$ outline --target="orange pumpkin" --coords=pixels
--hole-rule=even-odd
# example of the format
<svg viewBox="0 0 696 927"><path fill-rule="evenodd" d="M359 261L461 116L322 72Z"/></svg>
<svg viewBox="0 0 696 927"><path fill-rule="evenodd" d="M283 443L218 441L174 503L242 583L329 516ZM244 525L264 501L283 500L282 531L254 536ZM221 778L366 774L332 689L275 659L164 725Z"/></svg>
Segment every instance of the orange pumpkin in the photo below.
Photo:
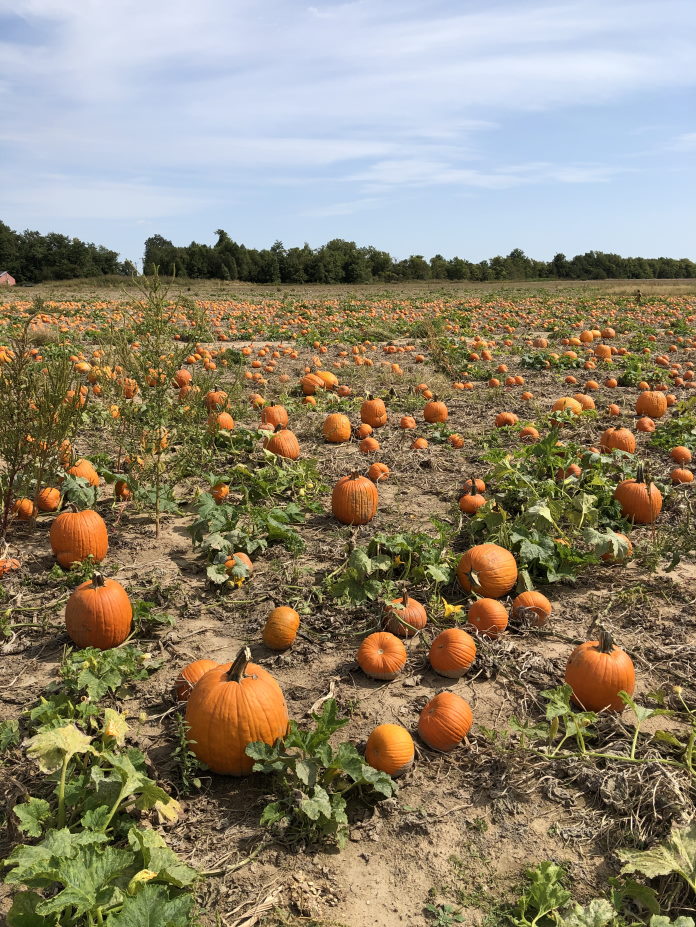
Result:
<svg viewBox="0 0 696 927"><path fill-rule="evenodd" d="M534 627L539 627L546 624L552 612L552 606L548 598L538 591L524 591L513 600L511 613L514 618L521 619L528 619Z"/></svg>
<svg viewBox="0 0 696 927"><path fill-rule="evenodd" d="M66 511L57 516L51 526L49 536L52 550L60 566L69 570L73 563L81 562L91 556L96 562L102 562L108 550L108 537L106 524L99 514L91 510L87 510L80 512Z"/></svg>
<svg viewBox="0 0 696 927"><path fill-rule="evenodd" d="M405 589L402 595L385 606L385 619L384 623L386 630L400 637L412 637L427 624L427 614L423 605L409 596Z"/></svg>
<svg viewBox="0 0 696 927"><path fill-rule="evenodd" d="M106 579L99 573L94 573L90 580L79 585L74 589L65 606L65 622L67 633L75 644L80 648L93 647L103 650L118 646L127 638L131 628L133 612L130 600L123 586L113 579Z"/></svg>
<svg viewBox="0 0 696 927"><path fill-rule="evenodd" d="M390 724L382 724L373 730L368 739L365 750L365 760L367 764L376 769L395 777L402 775L411 767L415 754L415 747L411 736L407 730L400 725Z"/></svg>
<svg viewBox="0 0 696 927"><path fill-rule="evenodd" d="M322 433L325 440L330 443L343 443L350 440L352 430L350 421L347 416L339 413L330 413L324 421L322 428Z"/></svg>
<svg viewBox="0 0 696 927"><path fill-rule="evenodd" d="M437 695L426 704L419 717L418 728L418 734L427 746L434 750L442 752L448 752L454 749L470 731L473 721L472 711L465 699L454 693L446 691Z"/></svg>
<svg viewBox="0 0 696 927"><path fill-rule="evenodd" d="M177 700L181 702L187 701L190 694L197 682L210 670L216 668L219 664L215 661L207 659L201 659L192 662L185 667L175 679L174 690Z"/></svg>
<svg viewBox="0 0 696 927"><path fill-rule="evenodd" d="M190 748L200 761L204 763L215 773L239 776L249 774L255 761L244 752L250 743L259 741L270 745L287 733L288 715L282 691L273 677L263 668L251 662L251 653L245 646L233 662L213 668L201 678L191 693L187 703L186 718Z"/></svg>
<svg viewBox="0 0 696 927"><path fill-rule="evenodd" d="M626 652L615 645L610 634L604 629L599 630L599 640L587 642L576 647L568 659L565 674L565 681L571 687L574 700L587 711L599 711L606 709L621 712L625 706L618 693L624 691L632 696L635 686L635 670L632 660Z"/></svg>
<svg viewBox="0 0 696 927"><path fill-rule="evenodd" d="M430 663L434 671L440 675L450 678L460 678L470 667L476 658L476 644L473 638L465 631L459 628L450 628L443 631L433 640L428 657Z"/></svg>
<svg viewBox="0 0 696 927"><path fill-rule="evenodd" d="M406 650L401 640L393 634L385 631L379 631L371 634L362 641L358 650L356 659L361 669L367 676L380 680L393 680L406 665L407 659Z"/></svg>
<svg viewBox="0 0 696 927"><path fill-rule="evenodd" d="M662 510L663 496L654 484L645 481L643 467L639 466L636 478L622 481L617 487L614 496L617 500L625 517L640 524L653 524Z"/></svg>
<svg viewBox="0 0 696 927"><path fill-rule="evenodd" d="M517 566L513 555L507 550L494 543L484 543L470 548L460 559L457 569L458 582L467 593L473 591L478 595L490 598L499 598L508 593L517 581Z"/></svg>
<svg viewBox="0 0 696 927"><path fill-rule="evenodd" d="M486 637L495 638L505 631L508 624L508 613L504 605L496 599L483 597L476 600L469 608L467 616L468 623L477 629L480 634Z"/></svg>
<svg viewBox="0 0 696 927"><path fill-rule="evenodd" d="M334 487L332 494L332 513L341 523L356 525L367 524L373 519L377 509L379 497L377 489L373 482L354 471L351 475L341 478Z"/></svg>
<svg viewBox="0 0 696 927"><path fill-rule="evenodd" d="M283 651L290 647L295 640L300 623L300 616L293 608L281 606L272 610L263 628L262 637L264 644L270 649L277 651Z"/></svg>

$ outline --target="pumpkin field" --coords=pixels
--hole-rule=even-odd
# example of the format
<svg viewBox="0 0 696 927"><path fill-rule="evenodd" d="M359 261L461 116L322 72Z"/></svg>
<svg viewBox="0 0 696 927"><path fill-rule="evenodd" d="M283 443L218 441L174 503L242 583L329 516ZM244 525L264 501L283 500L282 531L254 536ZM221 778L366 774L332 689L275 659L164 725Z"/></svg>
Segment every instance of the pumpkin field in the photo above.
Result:
<svg viewBox="0 0 696 927"><path fill-rule="evenodd" d="M588 287L344 289L180 286L153 276L120 289L18 288L0 297L0 910L9 927L255 927L479 926L491 927L693 927L696 911L696 295L675 287Z"/></svg>

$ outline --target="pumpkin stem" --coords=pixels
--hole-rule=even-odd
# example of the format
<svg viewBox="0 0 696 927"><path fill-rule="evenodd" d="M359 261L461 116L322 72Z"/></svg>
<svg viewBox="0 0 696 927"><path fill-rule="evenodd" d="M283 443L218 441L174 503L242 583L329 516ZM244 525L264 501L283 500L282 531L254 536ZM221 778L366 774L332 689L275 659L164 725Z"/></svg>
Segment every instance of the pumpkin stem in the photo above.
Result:
<svg viewBox="0 0 696 927"><path fill-rule="evenodd" d="M407 586L404 584L402 588L402 604L404 608L408 606L409 598Z"/></svg>
<svg viewBox="0 0 696 927"><path fill-rule="evenodd" d="M283 427L279 422L275 427L274 429L274 433L276 433L284 428Z"/></svg>
<svg viewBox="0 0 696 927"><path fill-rule="evenodd" d="M226 675L227 681L234 681L240 683L244 677L247 666L251 659L251 652L248 646L245 645L238 653L229 670Z"/></svg>
<svg viewBox="0 0 696 927"><path fill-rule="evenodd" d="M354 480L358 478L360 474L357 470L353 470L348 477L352 480Z"/></svg>
<svg viewBox="0 0 696 927"><path fill-rule="evenodd" d="M92 583L95 588L99 588L105 586L105 577L99 572L94 572L92 575Z"/></svg>
<svg viewBox="0 0 696 927"><path fill-rule="evenodd" d="M611 633L605 628L599 625L598 630L599 645L598 650L602 653L608 654L612 653L615 645Z"/></svg>
<svg viewBox="0 0 696 927"><path fill-rule="evenodd" d="M645 471L643 463L639 463L637 470L636 479L636 483L646 483L645 476Z"/></svg>

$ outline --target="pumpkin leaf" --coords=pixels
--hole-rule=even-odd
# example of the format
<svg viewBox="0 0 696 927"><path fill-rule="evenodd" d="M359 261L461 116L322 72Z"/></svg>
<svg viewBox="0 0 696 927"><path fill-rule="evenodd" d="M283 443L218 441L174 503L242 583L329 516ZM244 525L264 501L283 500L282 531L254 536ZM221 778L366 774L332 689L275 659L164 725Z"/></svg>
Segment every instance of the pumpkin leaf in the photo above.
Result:
<svg viewBox="0 0 696 927"><path fill-rule="evenodd" d="M572 713L571 701L572 693L572 688L568 685L564 685L551 690L544 690L541 694L548 702L546 710L546 719L550 721L558 717L562 717Z"/></svg>
<svg viewBox="0 0 696 927"><path fill-rule="evenodd" d="M31 891L21 891L14 896L12 905L7 915L7 927L47 927L47 922L45 918L36 912L36 907L43 899L41 895Z"/></svg>
<svg viewBox="0 0 696 927"><path fill-rule="evenodd" d="M574 905L573 910L558 921L558 927L608 927L616 923L617 912L613 905L604 899L594 899L585 907Z"/></svg>
<svg viewBox="0 0 696 927"><path fill-rule="evenodd" d="M696 820L686 827L673 827L670 837L663 843L651 849L642 851L636 850L625 850L618 853L619 857L624 863L621 873L628 873L637 871L650 878L669 874L674 872L681 876L696 893Z"/></svg>
<svg viewBox="0 0 696 927"><path fill-rule="evenodd" d="M109 914L106 920L106 927L186 927L190 924L194 898L189 893L171 897L166 888L160 885L146 884L132 896L126 896L120 911Z"/></svg>
<svg viewBox="0 0 696 927"><path fill-rule="evenodd" d="M0 753L4 753L13 747L18 745L20 741L19 725L19 721L15 719L0 721Z"/></svg>
<svg viewBox="0 0 696 927"><path fill-rule="evenodd" d="M649 923L649 927L696 927L696 923L693 918L686 916L680 916L674 921L670 920L667 916L661 915L653 915Z"/></svg>
<svg viewBox="0 0 696 927"><path fill-rule="evenodd" d="M58 728L38 733L27 741L27 754L36 759L42 772L49 773L57 771L62 765L65 759L69 760L73 755L82 753L93 752L91 745L91 738L83 733L72 723Z"/></svg>
<svg viewBox="0 0 696 927"><path fill-rule="evenodd" d="M13 810L19 821L19 829L24 833L32 837L40 837L43 832L45 823L51 818L51 808L49 803L41 798L30 797L27 802L16 805Z"/></svg>

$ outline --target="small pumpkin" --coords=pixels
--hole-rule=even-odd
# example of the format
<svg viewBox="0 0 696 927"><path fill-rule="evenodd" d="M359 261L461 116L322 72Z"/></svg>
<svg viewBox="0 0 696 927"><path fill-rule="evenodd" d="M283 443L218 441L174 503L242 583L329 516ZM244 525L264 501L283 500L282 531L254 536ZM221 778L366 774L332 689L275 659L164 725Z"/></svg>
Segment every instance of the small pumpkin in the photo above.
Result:
<svg viewBox="0 0 696 927"><path fill-rule="evenodd" d="M426 404L423 410L424 420L428 423L443 423L447 421L448 417L448 410L446 404L435 397Z"/></svg>
<svg viewBox="0 0 696 927"><path fill-rule="evenodd" d="M253 563L248 555L244 552L235 552L232 556L228 557L225 562L225 566L227 573L233 575L234 578L242 581L248 578L253 573Z"/></svg>
<svg viewBox="0 0 696 927"><path fill-rule="evenodd" d="M545 625L551 615L553 609L551 603L546 596L535 590L523 592L513 600L511 612L512 617L519 619L528 619L533 626L538 627Z"/></svg>
<svg viewBox="0 0 696 927"><path fill-rule="evenodd" d="M279 404L273 404L263 408L261 414L261 424L271 425L274 429L278 424L285 428L289 422L289 416L285 407Z"/></svg>
<svg viewBox="0 0 696 927"><path fill-rule="evenodd" d="M369 523L373 519L377 509L379 497L375 483L353 471L351 475L343 477L335 484L332 494L332 513L338 520L344 524L360 525Z"/></svg>
<svg viewBox="0 0 696 927"><path fill-rule="evenodd" d="M369 468L367 474L368 477L372 482L377 483L388 479L390 475L390 470L388 466L382 462L374 462Z"/></svg>
<svg viewBox="0 0 696 927"><path fill-rule="evenodd" d="M682 446L674 446L670 452L670 458L676 463L680 465L690 463L692 459L692 453L688 447Z"/></svg>
<svg viewBox="0 0 696 927"><path fill-rule="evenodd" d="M60 489L49 487L44 487L38 494L36 498L36 504L40 512L52 512L58 510L60 503Z"/></svg>
<svg viewBox="0 0 696 927"><path fill-rule="evenodd" d="M20 498L15 501L11 510L12 514L20 521L30 521L37 513L37 508L32 499L26 498Z"/></svg>
<svg viewBox="0 0 696 927"><path fill-rule="evenodd" d="M93 487L99 486L100 482L100 477L90 461L84 458L79 458L72 466L67 469L67 473L75 477L84 479Z"/></svg>
<svg viewBox="0 0 696 927"><path fill-rule="evenodd" d="M408 595L408 590L404 589L402 596L394 599L385 606L385 618L384 625L386 630L400 637L412 637L427 624L427 612L422 604Z"/></svg>
<svg viewBox="0 0 696 927"><path fill-rule="evenodd" d="M475 515L479 509L485 506L488 503L484 496L476 491L476 486L474 481L470 481L470 490L461 497L459 501L459 507L462 512L467 515Z"/></svg>
<svg viewBox="0 0 696 927"><path fill-rule="evenodd" d="M625 706L619 694L622 690L632 696L635 686L635 671L633 663L629 655L615 644L609 632L601 628L597 640L587 642L576 647L571 654L566 665L565 681L572 689L574 701L587 711L599 711L606 709L621 712Z"/></svg>
<svg viewBox="0 0 696 927"><path fill-rule="evenodd" d="M114 580L105 578L96 571L90 580L79 585L74 589L66 604L65 611L65 623L67 632L73 642L80 648L93 647L104 650L120 645L129 635L132 623L133 609L127 593L121 584Z"/></svg>
<svg viewBox="0 0 696 927"><path fill-rule="evenodd" d="M473 722L473 714L467 701L457 694L446 691L437 695L426 704L419 717L418 734L427 746L436 751L449 752L462 742L470 730Z"/></svg>
<svg viewBox="0 0 696 927"><path fill-rule="evenodd" d="M476 600L469 608L467 615L467 622L478 630L480 634L486 637L495 638L506 630L508 623L508 613L506 608L499 600L485 597Z"/></svg>
<svg viewBox="0 0 696 927"><path fill-rule="evenodd" d="M581 414L583 410L583 407L577 399L572 397L562 397L553 403L552 410L554 412L569 412L575 415Z"/></svg>
<svg viewBox="0 0 696 927"><path fill-rule="evenodd" d="M415 748L412 737L407 730L400 725L392 724L382 724L373 730L368 739L365 750L365 760L368 765L391 776L396 777L403 775L412 765L415 754Z"/></svg>
<svg viewBox="0 0 696 927"><path fill-rule="evenodd" d="M694 476L692 472L685 468L675 468L671 470L670 475L671 482L675 485L689 483L693 482Z"/></svg>
<svg viewBox="0 0 696 927"><path fill-rule="evenodd" d="M295 640L300 624L300 617L297 611L287 606L279 606L271 611L264 626L262 634L263 643L270 649L277 651L283 651L290 647Z"/></svg>
<svg viewBox="0 0 696 927"><path fill-rule="evenodd" d="M224 410L228 403L228 396L226 392L216 387L215 387L207 393L204 398L204 405L209 412L218 412Z"/></svg>
<svg viewBox="0 0 696 927"><path fill-rule="evenodd" d="M186 718L190 748L199 760L204 763L215 773L242 776L251 772L254 761L244 752L250 743L259 741L270 745L286 734L288 725L288 712L281 689L271 674L261 667L251 662L251 653L248 647L243 647L234 661L209 670L196 685L187 701Z"/></svg>
<svg viewBox="0 0 696 927"><path fill-rule="evenodd" d="M347 416L340 413L330 413L324 421L322 428L322 433L325 440L329 443L343 443L350 440L352 429L350 421Z"/></svg>
<svg viewBox="0 0 696 927"><path fill-rule="evenodd" d="M600 448L605 451L618 450L630 454L635 453L636 447L636 439L632 432L627 428L616 428L612 427L605 430L602 434L600 440Z"/></svg>
<svg viewBox="0 0 696 927"><path fill-rule="evenodd" d="M494 543L487 542L470 548L460 559L457 569L457 578L462 588L468 592L474 592L478 595L489 598L499 598L506 594L516 584L518 572L515 559L511 552Z"/></svg>
<svg viewBox="0 0 696 927"><path fill-rule="evenodd" d="M613 563L621 563L631 558L633 554L633 546L631 541L626 534L617 532L616 535L625 545L625 553L621 554L621 553L614 554L613 550L610 549L601 556L602 561Z"/></svg>
<svg viewBox="0 0 696 927"><path fill-rule="evenodd" d="M444 630L434 639L431 645L428 658L433 670L440 675L450 678L460 678L472 665L476 656L476 644L473 638L463 629L454 627Z"/></svg>
<svg viewBox="0 0 696 927"><path fill-rule="evenodd" d="M78 511L65 511L56 517L50 528L49 537L53 553L61 567L68 569L76 562L81 562L91 556L96 562L102 562L108 551L108 536L106 524L99 514L91 510Z"/></svg>
<svg viewBox="0 0 696 927"><path fill-rule="evenodd" d="M646 416L652 419L660 418L666 413L668 406L667 399L664 393L656 390L644 390L638 397L635 407L636 414L640 416Z"/></svg>
<svg viewBox="0 0 696 927"><path fill-rule="evenodd" d="M361 669L367 676L380 680L393 680L407 663L407 653L404 645L400 639L387 631L373 632L361 642L356 658Z"/></svg>
<svg viewBox="0 0 696 927"><path fill-rule="evenodd" d="M174 689L175 695L178 701L183 702L187 701L190 694L197 682L210 670L216 668L219 664L215 661L207 659L201 659L189 663L179 674L176 678L174 684Z"/></svg>

